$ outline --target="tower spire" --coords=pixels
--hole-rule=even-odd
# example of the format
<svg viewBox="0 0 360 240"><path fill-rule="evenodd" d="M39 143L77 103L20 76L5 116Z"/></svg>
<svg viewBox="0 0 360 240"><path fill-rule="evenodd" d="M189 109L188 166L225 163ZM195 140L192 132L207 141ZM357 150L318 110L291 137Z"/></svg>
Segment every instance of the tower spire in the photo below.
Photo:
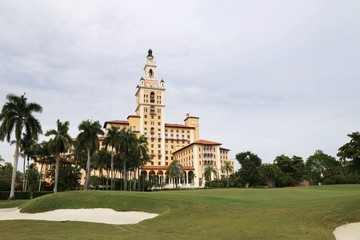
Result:
<svg viewBox="0 0 360 240"><path fill-rule="evenodd" d="M148 58L151 57L153 58L152 51L152 49L149 49L148 52L147 58L148 56Z"/></svg>

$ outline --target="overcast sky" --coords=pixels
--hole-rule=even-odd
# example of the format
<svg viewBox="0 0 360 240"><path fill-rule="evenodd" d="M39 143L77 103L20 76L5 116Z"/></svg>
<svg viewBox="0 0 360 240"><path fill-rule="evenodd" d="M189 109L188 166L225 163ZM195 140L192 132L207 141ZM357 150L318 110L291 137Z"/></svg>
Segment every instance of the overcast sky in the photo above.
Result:
<svg viewBox="0 0 360 240"><path fill-rule="evenodd" d="M186 1L39 1L1 0L0 7L0 107L4 105L8 92L20 95L25 92L29 102L36 102L43 106L43 114L34 114L41 122L44 131L56 128L56 119L70 122L70 134L75 137L78 133L77 127L81 121L86 119L99 120L102 125L106 120L125 119L135 111L135 88L142 76L148 48L152 49L158 68L158 77L164 79L166 86L166 123L183 123L186 113L200 117L200 138L223 143L223 147L231 149L230 156L234 159L236 154L245 151L253 151L265 162L271 162L280 154L301 156L305 160L318 149L335 157L339 147L350 140L346 135L360 129L360 1L303 0L203 1L198 0ZM14 146L0 142L0 155L7 161L12 161Z"/></svg>

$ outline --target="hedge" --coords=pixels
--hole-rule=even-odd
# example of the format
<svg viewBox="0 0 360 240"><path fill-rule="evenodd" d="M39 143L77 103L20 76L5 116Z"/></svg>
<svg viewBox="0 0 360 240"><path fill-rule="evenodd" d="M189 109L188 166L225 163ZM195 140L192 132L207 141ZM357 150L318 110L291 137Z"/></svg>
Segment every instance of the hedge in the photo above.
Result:
<svg viewBox="0 0 360 240"><path fill-rule="evenodd" d="M34 198L42 196L53 193L53 191L42 191L40 192L33 192L32 195L33 193L32 197Z"/></svg>
<svg viewBox="0 0 360 240"><path fill-rule="evenodd" d="M11 187L11 183L10 181L0 180L0 191L10 191Z"/></svg>

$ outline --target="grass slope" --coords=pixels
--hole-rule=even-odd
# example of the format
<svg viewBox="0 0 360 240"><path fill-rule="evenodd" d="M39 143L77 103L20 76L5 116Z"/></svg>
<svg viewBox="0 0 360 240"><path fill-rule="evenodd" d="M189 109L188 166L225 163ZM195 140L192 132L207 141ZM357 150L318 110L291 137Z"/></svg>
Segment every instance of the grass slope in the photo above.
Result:
<svg viewBox="0 0 360 240"><path fill-rule="evenodd" d="M100 207L111 208L121 211L142 211L161 214L160 216L134 225L111 225L74 222L16 221L1 221L2 235L3 239L106 239L271 239L334 239L332 232L336 227L349 222L360 222L360 185L339 185L333 186L293 188L275 189L224 189L181 191L167 191L147 193L132 192L86 191L67 192L45 196L25 202L21 206L23 212L40 212L63 208L95 208ZM0 207L4 207L4 201L1 201Z"/></svg>

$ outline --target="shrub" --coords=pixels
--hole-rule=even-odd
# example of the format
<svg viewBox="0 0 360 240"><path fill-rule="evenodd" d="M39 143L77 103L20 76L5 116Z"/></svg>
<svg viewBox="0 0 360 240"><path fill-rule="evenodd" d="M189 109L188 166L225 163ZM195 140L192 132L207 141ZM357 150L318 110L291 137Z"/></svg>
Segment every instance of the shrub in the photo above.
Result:
<svg viewBox="0 0 360 240"><path fill-rule="evenodd" d="M53 191L42 191L40 192L33 192L33 198L39 197L42 196L53 193Z"/></svg>
<svg viewBox="0 0 360 240"><path fill-rule="evenodd" d="M209 187L209 189L211 185L211 189L212 188L225 188L227 184L227 180L225 179L219 180L221 179L214 179L216 180L212 180L211 183L208 181L205 183L205 187Z"/></svg>
<svg viewBox="0 0 360 240"><path fill-rule="evenodd" d="M10 192L11 191L0 191L0 200L7 200L9 198Z"/></svg>
<svg viewBox="0 0 360 240"><path fill-rule="evenodd" d="M297 183L296 182L291 176L287 175L282 175L284 176L279 177L277 181L277 186L280 187L288 187L293 186Z"/></svg>
<svg viewBox="0 0 360 240"><path fill-rule="evenodd" d="M10 191L11 187L11 183L10 181L0 180L0 191Z"/></svg>
<svg viewBox="0 0 360 240"><path fill-rule="evenodd" d="M32 195L32 192L15 192L15 199L31 199Z"/></svg>

